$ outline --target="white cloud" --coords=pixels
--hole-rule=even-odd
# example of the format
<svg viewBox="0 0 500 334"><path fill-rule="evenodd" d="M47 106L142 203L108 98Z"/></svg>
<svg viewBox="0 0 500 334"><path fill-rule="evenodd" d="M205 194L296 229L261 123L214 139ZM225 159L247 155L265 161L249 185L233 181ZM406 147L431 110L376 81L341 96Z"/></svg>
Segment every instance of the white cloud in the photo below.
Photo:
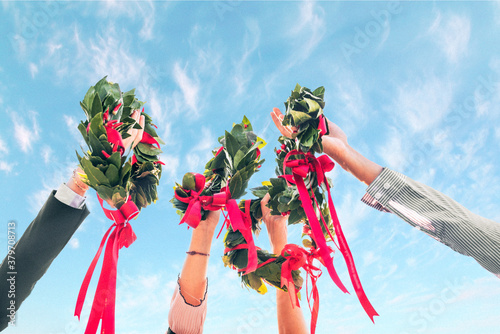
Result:
<svg viewBox="0 0 500 334"><path fill-rule="evenodd" d="M8 146L7 145L4 140L0 137L0 153L8 154L9 152Z"/></svg>
<svg viewBox="0 0 500 334"><path fill-rule="evenodd" d="M155 9L153 1L142 1L137 4L139 8L139 12L142 16L144 21L143 26L139 32L139 36L144 40L151 40L154 36L155 14Z"/></svg>
<svg viewBox="0 0 500 334"><path fill-rule="evenodd" d="M387 132L388 136L387 141L381 146L377 150L378 155L381 157L388 167L397 170L403 170L407 162L407 154L409 150L408 145L412 144L407 143L403 146L403 138L401 133L394 128L390 128Z"/></svg>
<svg viewBox="0 0 500 334"><path fill-rule="evenodd" d="M451 15L444 17L439 12L434 21L429 29L429 33L435 37L435 41L445 54L450 62L455 63L467 53L469 40L470 40L470 19L467 17L463 17L456 15Z"/></svg>
<svg viewBox="0 0 500 334"><path fill-rule="evenodd" d="M52 56L53 55L64 46L60 43L56 43L58 44L49 41L47 44L48 54L48 56Z"/></svg>
<svg viewBox="0 0 500 334"><path fill-rule="evenodd" d="M393 264L383 273L385 274L375 275L377 276L373 277L373 280L382 280L387 278L393 275L393 274L397 272L398 266L397 264Z"/></svg>
<svg viewBox="0 0 500 334"><path fill-rule="evenodd" d="M51 192L54 188L46 185L45 186L44 184L43 189L41 189L32 193L29 197L29 203L31 203L31 207L30 210L33 214L37 214L47 200Z"/></svg>
<svg viewBox="0 0 500 334"><path fill-rule="evenodd" d="M192 29L188 40L189 44L188 52L190 56L185 60L174 62L172 68L168 71L167 75L173 77L175 84L179 87L175 91L168 96L168 109L175 115L181 114L183 119L190 121L199 117L204 109L206 101L212 96L211 91L212 87L219 87L220 74L220 69L223 63L222 60L223 54L220 50L220 46L217 39L212 38L214 35L215 25L202 26L196 25Z"/></svg>
<svg viewBox="0 0 500 334"><path fill-rule="evenodd" d="M396 115L405 123L407 123L414 132L418 132L427 130L438 125L449 110L453 95L452 82L444 79L431 76L423 79L419 78L413 79L401 85L397 90L397 95L395 100L391 107L391 112Z"/></svg>
<svg viewBox="0 0 500 334"><path fill-rule="evenodd" d="M235 69L235 73L233 78L236 88L236 95L239 95L245 92L247 87L248 82L252 79L253 71L249 63L249 59L254 53L257 49L259 45L260 37L261 32L257 21L253 20L247 20L246 23L247 30L244 37L243 42L244 49L241 57L234 67Z"/></svg>
<svg viewBox="0 0 500 334"><path fill-rule="evenodd" d="M351 73L341 72L337 75L339 79L335 90L333 91L335 104L339 105L339 108L344 111L335 116L341 119L342 128L351 135L357 132L367 120L367 112L362 90L357 82L353 79Z"/></svg>
<svg viewBox="0 0 500 334"><path fill-rule="evenodd" d="M38 68L35 63L30 63L29 66L29 70L32 77L33 78L35 77L38 72Z"/></svg>
<svg viewBox="0 0 500 334"><path fill-rule="evenodd" d="M317 45L323 36L324 32L324 13L323 9L316 4L316 1L309 0L301 2L299 10L300 16L297 20L298 24L291 26L290 33L292 36L306 32L310 34L309 46L313 46Z"/></svg>
<svg viewBox="0 0 500 334"><path fill-rule="evenodd" d="M69 244L72 249L78 249L80 245L79 240L78 238L74 237L70 239Z"/></svg>
<svg viewBox="0 0 500 334"><path fill-rule="evenodd" d="M163 154L160 157L160 161L161 161L166 164L162 167L162 178L164 177L163 174L167 174L171 179L176 179L180 161L179 157L173 155ZM165 183L165 180L161 181Z"/></svg>
<svg viewBox="0 0 500 334"><path fill-rule="evenodd" d="M199 155L200 154L192 153L188 153L185 158L185 161L188 167L188 171L195 172L197 171L202 164L202 161Z"/></svg>
<svg viewBox="0 0 500 334"><path fill-rule="evenodd" d="M167 281L162 273L153 273L149 272L143 275L132 277L119 277L120 281L117 284L117 300L116 305L117 313L117 329L122 329L127 330L127 327L134 328L138 328L138 321L156 320L159 315L163 315L166 323L171 298L173 291L171 281ZM154 324L153 327L165 326L165 331L169 324ZM139 316L130 317L131 311ZM141 306L148 304L147 309ZM123 276L120 272L119 276Z"/></svg>
<svg viewBox="0 0 500 334"><path fill-rule="evenodd" d="M10 163L0 160L0 171L4 171L5 172L10 173L15 165L14 163Z"/></svg>
<svg viewBox="0 0 500 334"><path fill-rule="evenodd" d="M70 177L75 166L75 161L69 161L66 163L60 164L62 163L53 164L49 165L52 172L48 171L44 175L41 179L42 186L40 190L32 192L28 196L28 203L31 203L31 207L28 209L35 215L45 203L49 195L52 191L57 189L62 183L67 181Z"/></svg>
<svg viewBox="0 0 500 334"><path fill-rule="evenodd" d="M121 88L128 90L128 86L138 87L151 78L150 71L143 58L135 56L131 46L131 39L126 32L122 33L117 32L113 24L106 25L106 32L96 34L94 38L82 38L78 25L74 24L65 30L55 32L45 44L45 56L40 60L40 65L52 67L58 79L66 81L76 79L75 84L85 86L93 84L99 79L107 75L109 80L120 84ZM71 57L67 57L65 50L74 49Z"/></svg>
<svg viewBox="0 0 500 334"><path fill-rule="evenodd" d="M193 79L188 76L186 68L182 69L179 63L175 63L174 66L173 73L175 81L181 90L183 99L185 104L190 108L194 115L198 115L199 110L198 107L198 98L200 87L198 80L194 78Z"/></svg>
<svg viewBox="0 0 500 334"><path fill-rule="evenodd" d="M144 40L151 40L154 36L155 16L156 10L154 2L150 0L137 2L129 1L120 1L110 0L103 2L99 9L98 15L107 20L111 18L117 20L126 17L133 21L139 19L143 21L143 25L139 32L139 36Z"/></svg>
<svg viewBox="0 0 500 334"><path fill-rule="evenodd" d="M480 89L476 89L474 93L474 104L476 111L477 116L481 117L482 116L488 116L494 108L492 104L492 96L486 96L486 98Z"/></svg>
<svg viewBox="0 0 500 334"><path fill-rule="evenodd" d="M63 117L64 120L68 130L71 134L74 139L81 145L83 146L85 143L83 138L81 134L78 129L78 123L76 119L74 117L67 115L64 114Z"/></svg>
<svg viewBox="0 0 500 334"><path fill-rule="evenodd" d="M41 150L41 154L44 162L45 164L49 164L52 160L53 151L52 148L46 145L44 145L44 146Z"/></svg>
<svg viewBox="0 0 500 334"><path fill-rule="evenodd" d="M31 150L33 143L37 141L40 137L40 129L36 117L36 113L31 110L28 114L31 121L31 126L27 126L22 118L17 114L12 112L12 120L14 124L14 136L16 140L22 151L26 153Z"/></svg>
<svg viewBox="0 0 500 334"><path fill-rule="evenodd" d="M487 137L490 129L486 128L476 132L470 133L468 140L457 145L462 149L462 151L465 156L464 158L464 162L469 162L474 160L474 156L476 156L477 151L485 145Z"/></svg>
<svg viewBox="0 0 500 334"><path fill-rule="evenodd" d="M205 163L213 156L211 150L215 147L216 143L216 139L211 130L206 127L202 127L201 130L200 136L197 143L195 143L191 149L187 155L186 153L185 161L188 167L189 171L194 172L198 172L203 168Z"/></svg>
<svg viewBox="0 0 500 334"><path fill-rule="evenodd" d="M372 251L368 251L363 254L363 256L364 266L368 266L376 262L377 262L380 257L381 256L374 255L376 254Z"/></svg>
<svg viewBox="0 0 500 334"><path fill-rule="evenodd" d="M8 37L12 48L16 54L19 59L24 60L26 57L27 52L29 43L27 43L27 40L22 33L10 33ZM15 25L17 25L16 31L21 31L20 14L18 8L12 8L13 16L15 21Z"/></svg>
<svg viewBox="0 0 500 334"><path fill-rule="evenodd" d="M350 242L357 238L359 234L358 225L359 223L364 221L366 217L369 213L371 209L366 205L359 200L359 195L355 195L354 196L352 192L348 192L342 196L343 201L337 208L337 213L346 239Z"/></svg>
<svg viewBox="0 0 500 334"><path fill-rule="evenodd" d="M205 152L209 150L213 149L216 144L216 139L214 135L210 129L204 126L203 126L201 130L200 138L198 143L193 147L193 151L196 151Z"/></svg>
<svg viewBox="0 0 500 334"><path fill-rule="evenodd" d="M290 22L284 22L285 29L283 38L288 38L290 50L284 50L284 54L291 54L288 58L283 60L282 65L265 80L266 91L271 95L273 88L276 84L275 81L280 79L282 74L299 65L306 61L316 50L326 33L325 13L322 7L318 6L316 2L308 0L309 1L302 1L297 9L298 15L291 15L292 18ZM297 40L303 41L298 49L297 47Z"/></svg>

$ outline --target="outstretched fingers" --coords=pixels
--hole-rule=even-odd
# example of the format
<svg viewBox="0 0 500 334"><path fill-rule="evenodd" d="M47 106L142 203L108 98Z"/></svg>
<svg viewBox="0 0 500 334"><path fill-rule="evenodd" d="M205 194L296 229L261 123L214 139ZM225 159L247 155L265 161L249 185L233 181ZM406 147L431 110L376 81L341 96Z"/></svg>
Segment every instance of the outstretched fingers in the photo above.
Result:
<svg viewBox="0 0 500 334"><path fill-rule="evenodd" d="M277 108L273 108L273 112L270 113L270 114L275 125L282 135L286 137L291 138L293 134L293 131L291 127L282 125L282 124L284 117L280 110Z"/></svg>

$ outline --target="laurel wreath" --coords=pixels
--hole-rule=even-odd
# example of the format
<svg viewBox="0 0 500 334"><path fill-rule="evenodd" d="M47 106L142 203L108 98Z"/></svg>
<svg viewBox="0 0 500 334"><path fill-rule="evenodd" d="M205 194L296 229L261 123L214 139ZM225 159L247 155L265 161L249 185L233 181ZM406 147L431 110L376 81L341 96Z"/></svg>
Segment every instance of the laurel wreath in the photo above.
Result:
<svg viewBox="0 0 500 334"><path fill-rule="evenodd" d="M77 126L88 148L81 157L77 152L79 163L85 174L81 176L86 184L95 189L100 198L109 202L118 209L130 199L135 203L139 210L156 201L158 197L157 190L162 170L158 155L162 152L158 145L163 143L157 133L151 117L145 113L143 108L141 113L145 118L144 134L143 139L133 150L133 154L126 154L129 148L119 147L119 141L130 136L127 132L133 127L139 129L140 125L130 116L135 110L139 110L145 104L136 98L134 89L122 93L118 84L108 82L105 77L90 87L80 105L87 117ZM147 137L151 140L143 140Z"/></svg>

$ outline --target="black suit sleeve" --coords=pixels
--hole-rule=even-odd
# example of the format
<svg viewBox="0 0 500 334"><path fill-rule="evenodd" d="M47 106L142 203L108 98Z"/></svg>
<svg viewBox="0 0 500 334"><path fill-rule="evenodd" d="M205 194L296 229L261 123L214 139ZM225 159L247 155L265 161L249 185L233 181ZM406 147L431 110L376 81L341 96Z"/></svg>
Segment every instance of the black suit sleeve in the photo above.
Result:
<svg viewBox="0 0 500 334"><path fill-rule="evenodd" d="M10 314L11 300L15 300L15 310L19 309L20 305L29 295L37 282L45 273L52 262L62 250L89 213L85 205L83 209L75 209L61 202L54 197L56 191L53 191L37 216L28 227L15 246L15 298L10 291L11 284L8 280L11 276L7 256L0 266L0 331L6 328L10 319Z"/></svg>

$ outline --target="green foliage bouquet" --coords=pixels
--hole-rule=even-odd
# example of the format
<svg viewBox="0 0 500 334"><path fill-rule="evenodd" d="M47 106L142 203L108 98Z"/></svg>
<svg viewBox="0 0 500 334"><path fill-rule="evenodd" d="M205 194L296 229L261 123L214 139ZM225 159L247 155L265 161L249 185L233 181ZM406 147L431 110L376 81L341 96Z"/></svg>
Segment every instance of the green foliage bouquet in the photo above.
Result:
<svg viewBox="0 0 500 334"><path fill-rule="evenodd" d="M215 210L225 207L229 199L235 200L246 194L245 190L252 175L257 172L264 161L261 157L260 150L266 143L253 132L251 122L244 116L242 123L234 124L230 132L226 131L224 136L219 137L218 141L222 146L213 150L213 157L206 163L204 175L188 173L183 176L182 184L176 183L174 197L171 201L178 214L182 217L181 223L187 222L189 226L196 228L201 220L205 219L208 211Z"/></svg>
<svg viewBox="0 0 500 334"><path fill-rule="evenodd" d="M161 152L159 144L163 143L156 132L151 117L142 110L141 115L145 116L144 132L141 141L134 147L132 157L128 157L126 153L131 147L124 147L123 140L130 136L128 132L132 127L140 130L141 126L131 116L133 112L140 109L144 104L135 97L135 89L123 93L117 83L108 82L105 77L89 89L80 105L87 118L79 124L78 128L89 149L82 157L77 153L80 164L85 174L85 182L97 191L98 196L118 209L130 198L140 209L157 200L157 193L156 188L161 177L161 163L158 156Z"/></svg>

